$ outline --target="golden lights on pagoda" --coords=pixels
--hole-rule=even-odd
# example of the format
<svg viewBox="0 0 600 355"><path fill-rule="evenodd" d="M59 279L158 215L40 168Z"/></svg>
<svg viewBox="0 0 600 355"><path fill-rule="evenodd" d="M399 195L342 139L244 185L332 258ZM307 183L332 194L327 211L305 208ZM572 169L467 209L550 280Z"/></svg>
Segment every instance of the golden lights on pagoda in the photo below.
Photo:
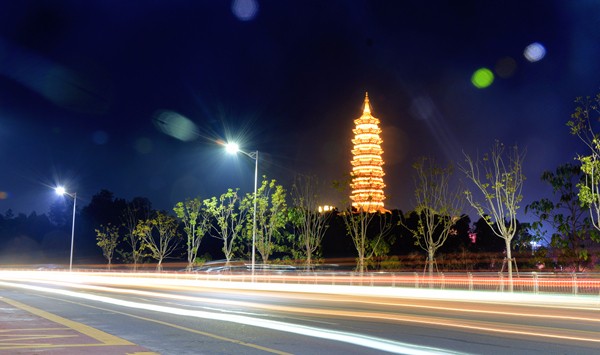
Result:
<svg viewBox="0 0 600 355"><path fill-rule="evenodd" d="M355 126L353 132L355 136L352 140L353 146L352 152L353 156L352 165L352 171L351 175L352 179L350 186L352 190L350 198L352 202L352 207L358 211L375 212L385 212L384 204L385 196L383 192L385 185L383 181L384 172L382 167L384 164L382 157L383 151L381 147L382 140L379 135L382 131L379 127L380 120L372 116L367 92L365 96L363 113L361 117L354 120Z"/></svg>

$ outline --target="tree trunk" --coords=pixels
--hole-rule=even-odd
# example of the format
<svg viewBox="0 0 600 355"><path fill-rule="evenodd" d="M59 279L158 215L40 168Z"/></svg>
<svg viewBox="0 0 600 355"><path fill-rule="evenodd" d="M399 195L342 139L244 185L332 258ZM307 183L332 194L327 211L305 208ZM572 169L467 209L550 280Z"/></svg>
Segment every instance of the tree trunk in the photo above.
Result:
<svg viewBox="0 0 600 355"><path fill-rule="evenodd" d="M362 274L364 271L364 254L360 253L359 256L358 260L357 271Z"/></svg>
<svg viewBox="0 0 600 355"><path fill-rule="evenodd" d="M434 252L432 248L428 248L428 271L430 278L433 274L434 256Z"/></svg>
<svg viewBox="0 0 600 355"><path fill-rule="evenodd" d="M508 269L508 280L509 292L513 292L514 288L513 286L512 267L513 260L512 259L511 243L511 239L507 238L503 238L505 239L506 255L508 266L507 271Z"/></svg>

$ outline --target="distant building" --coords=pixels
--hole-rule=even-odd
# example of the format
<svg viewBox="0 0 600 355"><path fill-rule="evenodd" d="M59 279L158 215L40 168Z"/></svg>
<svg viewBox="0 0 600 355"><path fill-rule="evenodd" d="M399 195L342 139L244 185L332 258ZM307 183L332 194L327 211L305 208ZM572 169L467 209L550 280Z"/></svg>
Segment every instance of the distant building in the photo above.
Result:
<svg viewBox="0 0 600 355"><path fill-rule="evenodd" d="M380 120L371 115L371 107L369 102L368 93L366 93L364 103L363 113L361 117L354 120L355 126L353 130L354 135L352 152L353 158L351 162L352 166L352 170L351 174L352 180L350 186L352 190L350 198L352 202L352 207L357 210L371 212L387 212L384 205L385 196L383 190L385 187L383 180L384 172L382 167L384 164L382 157L383 151L380 144L384 141L380 138L381 129L379 127Z"/></svg>
<svg viewBox="0 0 600 355"><path fill-rule="evenodd" d="M336 210L335 209L335 207L330 205L324 205L322 206L318 206L318 212L320 213L324 213L332 211Z"/></svg>

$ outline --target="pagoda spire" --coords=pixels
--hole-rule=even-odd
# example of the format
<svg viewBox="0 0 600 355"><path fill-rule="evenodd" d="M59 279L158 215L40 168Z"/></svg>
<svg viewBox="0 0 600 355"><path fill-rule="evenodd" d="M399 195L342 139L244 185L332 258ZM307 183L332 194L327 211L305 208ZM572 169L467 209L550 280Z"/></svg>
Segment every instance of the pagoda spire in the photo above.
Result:
<svg viewBox="0 0 600 355"><path fill-rule="evenodd" d="M368 92L366 92L365 96L364 105L363 114L371 114L371 109L368 94Z"/></svg>

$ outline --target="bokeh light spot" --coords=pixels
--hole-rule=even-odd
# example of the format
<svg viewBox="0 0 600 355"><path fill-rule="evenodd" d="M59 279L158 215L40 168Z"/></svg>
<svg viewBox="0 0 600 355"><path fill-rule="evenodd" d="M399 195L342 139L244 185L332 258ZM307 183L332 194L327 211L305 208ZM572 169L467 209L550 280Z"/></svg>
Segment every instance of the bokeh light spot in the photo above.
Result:
<svg viewBox="0 0 600 355"><path fill-rule="evenodd" d="M256 0L234 0L232 3L231 9L233 13L239 20L244 21L249 21L255 18L259 8L258 4Z"/></svg>
<svg viewBox="0 0 600 355"><path fill-rule="evenodd" d="M495 67L495 71L498 76L504 79L508 78L512 76L516 70L517 64L515 60L511 57L506 57L499 59Z"/></svg>
<svg viewBox="0 0 600 355"><path fill-rule="evenodd" d="M141 137L136 140L134 144L134 148L138 153L143 154L147 154L151 152L153 148L153 145L151 140L145 137Z"/></svg>
<svg viewBox="0 0 600 355"><path fill-rule="evenodd" d="M8 193L4 191L0 191L0 200L4 200L8 198Z"/></svg>
<svg viewBox="0 0 600 355"><path fill-rule="evenodd" d="M537 42L533 42L535 43L532 43L526 47L523 54L526 59L530 62L535 62L539 61L545 57L546 51L545 47L541 44Z"/></svg>
<svg viewBox="0 0 600 355"><path fill-rule="evenodd" d="M493 82L494 80L494 75L490 69L486 68L481 68L477 70L476 70L473 75L472 74L471 81L472 83L475 87L480 89L489 87Z"/></svg>
<svg viewBox="0 0 600 355"><path fill-rule="evenodd" d="M92 134L92 139L94 143L99 145L103 145L107 143L109 138L108 134L104 131L100 130L96 131Z"/></svg>
<svg viewBox="0 0 600 355"><path fill-rule="evenodd" d="M158 111L154 116L154 123L157 128L164 133L177 139L184 141L190 141L195 139L199 136L197 126L192 121L176 112L166 110L164 111Z"/></svg>

